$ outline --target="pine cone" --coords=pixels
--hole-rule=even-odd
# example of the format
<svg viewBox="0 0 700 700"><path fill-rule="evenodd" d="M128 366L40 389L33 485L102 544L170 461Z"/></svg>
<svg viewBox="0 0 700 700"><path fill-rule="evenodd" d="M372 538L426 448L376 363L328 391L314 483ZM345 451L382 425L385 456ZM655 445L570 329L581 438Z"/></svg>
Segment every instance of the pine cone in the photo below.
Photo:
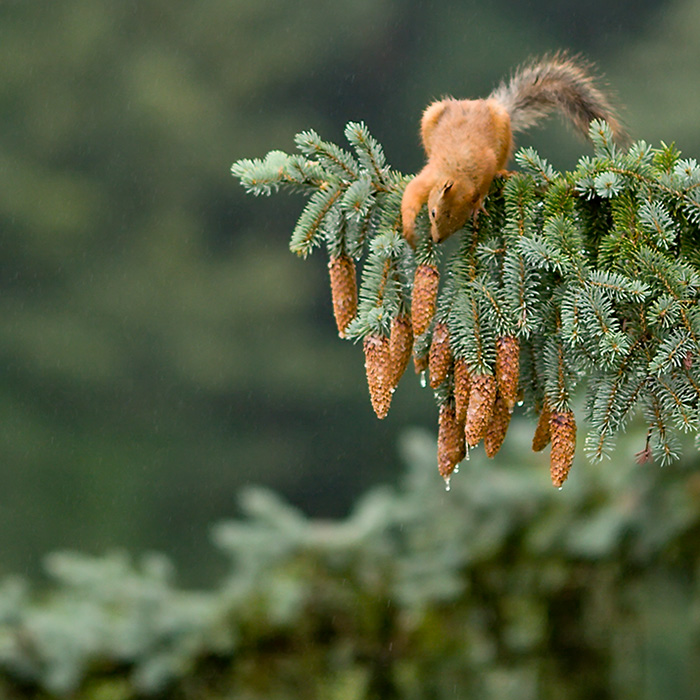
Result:
<svg viewBox="0 0 700 700"><path fill-rule="evenodd" d="M335 258L331 258L328 264L334 315L340 338L345 338L345 331L357 312L357 286L355 265L353 260L344 253Z"/></svg>
<svg viewBox="0 0 700 700"><path fill-rule="evenodd" d="M389 340L386 336L374 335L365 337L363 345L365 356L365 368L372 406L378 418L382 419L387 415L393 395L393 388L392 381L394 373L391 363L389 348Z"/></svg>
<svg viewBox="0 0 700 700"><path fill-rule="evenodd" d="M452 356L450 345L449 331L446 323L437 323L434 328L432 340L429 352L430 386L435 389L445 381L452 363Z"/></svg>
<svg viewBox="0 0 700 700"><path fill-rule="evenodd" d="M519 358L520 350L519 341L514 336L500 336L496 342L496 352L495 375L499 391L509 411L512 411L517 401L519 377Z"/></svg>
<svg viewBox="0 0 700 700"><path fill-rule="evenodd" d="M550 433L550 420L551 412L546 399L545 398L540 414L537 426L533 437L532 446L533 451L538 452L544 449L549 443L551 438Z"/></svg>
<svg viewBox="0 0 700 700"><path fill-rule="evenodd" d="M482 375L474 374L471 378L469 398L469 402L466 415L465 430L466 441L469 447L474 447L484 436L491 420L497 391L495 378L490 375Z"/></svg>
<svg viewBox="0 0 700 700"><path fill-rule="evenodd" d="M484 446L487 457L493 458L500 448L506 435L511 418L512 412L508 407L505 400L499 393L496 398L491 419L484 437Z"/></svg>
<svg viewBox="0 0 700 700"><path fill-rule="evenodd" d="M550 419L550 430L552 442L550 457L550 473L553 485L561 488L568 475L574 458L576 442L576 425L574 415L572 411L560 412L552 411Z"/></svg>
<svg viewBox="0 0 700 700"><path fill-rule="evenodd" d="M454 363L454 392L456 411L456 417L459 424L464 425L466 419L467 409L469 402L470 380L470 373L466 361L462 358L458 358Z"/></svg>
<svg viewBox="0 0 700 700"><path fill-rule="evenodd" d="M466 455L464 432L456 420L454 403L449 401L440 406L439 419L438 444L438 466L440 475L448 481L456 466Z"/></svg>
<svg viewBox="0 0 700 700"><path fill-rule="evenodd" d="M413 357L414 369L416 374L419 375L426 371L428 369L429 361L429 357L427 353L420 355L414 354Z"/></svg>
<svg viewBox="0 0 700 700"><path fill-rule="evenodd" d="M435 312L439 281L439 272L436 266L423 264L417 266L415 270L412 297L412 317L413 333L415 337L422 335L428 328Z"/></svg>
<svg viewBox="0 0 700 700"><path fill-rule="evenodd" d="M389 346L390 360L393 371L392 382L392 386L395 387L404 373L411 358L413 343L413 336L410 318L406 314L402 314L395 317L392 322L389 340Z"/></svg>

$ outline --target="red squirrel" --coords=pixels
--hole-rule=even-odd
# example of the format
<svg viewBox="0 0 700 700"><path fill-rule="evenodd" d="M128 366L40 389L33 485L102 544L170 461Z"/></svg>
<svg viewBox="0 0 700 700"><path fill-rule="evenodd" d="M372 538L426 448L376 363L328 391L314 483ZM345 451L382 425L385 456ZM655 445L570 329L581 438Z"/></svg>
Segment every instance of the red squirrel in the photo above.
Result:
<svg viewBox="0 0 700 700"><path fill-rule="evenodd" d="M485 99L455 99L450 97L430 104L422 116L421 137L428 160L424 168L406 187L402 200L402 217L403 233L410 245L415 246L415 219L424 204L428 205L432 239L437 243L443 241L462 227L470 216L477 218L494 177L507 174L506 166L514 148L513 133L524 131L558 108L586 136L592 119L603 119L610 125L616 140L624 140L624 133L607 98L595 84L593 77L584 64L562 53L519 67L508 81L504 81Z"/></svg>

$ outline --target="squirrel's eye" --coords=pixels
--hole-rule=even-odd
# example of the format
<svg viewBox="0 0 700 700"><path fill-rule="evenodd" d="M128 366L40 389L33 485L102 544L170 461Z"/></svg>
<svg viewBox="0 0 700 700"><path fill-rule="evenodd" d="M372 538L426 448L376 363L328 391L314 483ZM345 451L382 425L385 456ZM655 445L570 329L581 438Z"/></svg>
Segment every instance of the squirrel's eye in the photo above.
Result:
<svg viewBox="0 0 700 700"><path fill-rule="evenodd" d="M436 217L436 210L434 207L432 210L431 208L430 214L431 218L435 219Z"/></svg>

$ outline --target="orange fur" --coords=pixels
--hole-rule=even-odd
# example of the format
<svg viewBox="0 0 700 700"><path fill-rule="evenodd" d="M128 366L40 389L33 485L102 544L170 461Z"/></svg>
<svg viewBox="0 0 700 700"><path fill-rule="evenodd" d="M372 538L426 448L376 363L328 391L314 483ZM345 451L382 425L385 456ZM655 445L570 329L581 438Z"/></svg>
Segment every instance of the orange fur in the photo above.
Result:
<svg viewBox="0 0 700 700"><path fill-rule="evenodd" d="M517 71L509 83L502 84L485 99L443 99L428 106L421 120L421 136L427 159L425 167L406 187L402 201L402 222L404 236L411 245L415 245L415 218L427 202L431 226L431 236L436 243L443 241L462 227L470 216L476 218L484 208L483 203L495 176L507 174L506 166L514 148L513 125L522 131L555 108L561 109L581 131L585 130L592 118L607 118L617 136L623 134L604 95L597 89L585 68L562 54L532 64Z"/></svg>

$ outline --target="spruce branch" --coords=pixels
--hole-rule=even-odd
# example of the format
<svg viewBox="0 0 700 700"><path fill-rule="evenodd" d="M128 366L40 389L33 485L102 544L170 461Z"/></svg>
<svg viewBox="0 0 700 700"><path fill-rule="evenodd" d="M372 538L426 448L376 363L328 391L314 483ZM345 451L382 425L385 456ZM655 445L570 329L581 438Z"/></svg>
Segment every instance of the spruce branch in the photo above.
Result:
<svg viewBox="0 0 700 700"><path fill-rule="evenodd" d="M311 196L309 201L299 218L292 234L290 245L291 251L305 258L312 250L321 243L323 234L323 225L327 216L332 212L332 208L341 195L343 190L335 184L320 189Z"/></svg>
<svg viewBox="0 0 700 700"><path fill-rule="evenodd" d="M349 122L345 130L345 136L354 148L360 162L365 170L370 173L373 180L378 187L385 186L389 172L382 146L372 137L364 123Z"/></svg>
<svg viewBox="0 0 700 700"><path fill-rule="evenodd" d="M361 263L359 302L355 317L343 316L344 337L364 340L370 386L378 415L385 415L393 388L407 365L412 344L416 371L426 370L432 354L431 380L444 425L465 427L470 414L467 442L472 446L486 434L489 457L497 452L509 423L504 414L517 404L541 417L536 447L542 449L554 430L553 479L558 486L567 475L577 426L571 411L578 387L585 388L586 452L592 460L608 456L618 434L639 414L646 420L649 438L644 454L664 464L679 456L678 434L700 431L700 164L663 143L658 149L640 140L623 152L614 142L608 125L593 121L590 132L595 154L582 157L572 172L560 173L529 147L515 154L521 172L494 181L486 205L488 214L466 222L457 245L432 243L425 207L415 220L416 249L411 249L402 236L401 199L409 178L390 169L381 147L363 123L348 123L345 132L350 151L323 140L315 131L302 132L295 138L300 155L273 151L263 159L238 161L231 170L248 192L258 195L285 189L307 192L309 199L292 234L291 249L303 257L323 243L336 267L350 270L351 258ZM498 355L506 341L518 349L519 381L495 382ZM451 471L456 449L443 458L442 472ZM469 415L468 400L471 391L477 401ZM335 292L335 298L349 299L353 294Z"/></svg>
<svg viewBox="0 0 700 700"><path fill-rule="evenodd" d="M357 162L350 153L334 144L324 141L313 129L296 135L295 142L301 152L309 157L316 158L320 165L324 166L327 170L340 178L351 182L357 179L359 171L359 167Z"/></svg>

